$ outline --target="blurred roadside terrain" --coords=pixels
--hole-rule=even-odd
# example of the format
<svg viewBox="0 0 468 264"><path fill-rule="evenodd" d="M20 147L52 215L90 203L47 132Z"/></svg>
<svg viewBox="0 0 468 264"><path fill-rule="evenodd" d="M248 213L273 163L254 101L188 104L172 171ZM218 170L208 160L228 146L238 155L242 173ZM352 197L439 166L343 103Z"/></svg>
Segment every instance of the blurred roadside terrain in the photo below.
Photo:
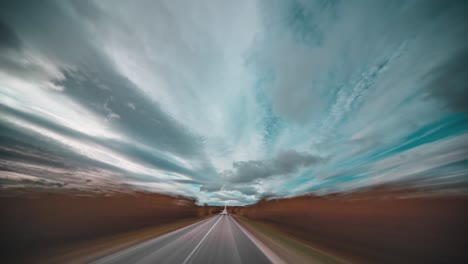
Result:
<svg viewBox="0 0 468 264"><path fill-rule="evenodd" d="M304 196L285 199L264 199L253 205L244 207L231 207L229 212L238 215L254 232L266 234L264 242L272 247L285 248L283 258L288 260L288 251L306 251L303 255L309 254L312 250L303 249L308 247L319 250L317 254L323 252L340 257L353 263L468 263L468 196L457 194L425 193L414 190L394 190L376 189L352 193L321 196ZM293 243L286 243L287 240L296 241Z"/></svg>
<svg viewBox="0 0 468 264"><path fill-rule="evenodd" d="M394 190L382 188L343 194L316 196L309 195L282 199L263 199L252 205L240 207L228 207L228 211L243 226L287 263L467 263L468 259L466 250L468 229L468 196L464 194L425 192L414 190ZM197 205L194 199L183 197L135 191L108 193L94 193L82 191L62 192L58 190L33 188L1 189L0 196L1 224L0 229L1 263L83 263L191 224L214 214L220 213L223 207Z"/></svg>
<svg viewBox="0 0 468 264"><path fill-rule="evenodd" d="M47 189L3 189L0 193L0 209L1 213L0 236L0 263L69 263L73 260L77 263L81 263L88 258L110 253L131 245L190 224L210 215L221 211L221 207L207 206L196 206L195 200L184 197L134 191L110 193L94 193L81 191L73 192L64 192Z"/></svg>

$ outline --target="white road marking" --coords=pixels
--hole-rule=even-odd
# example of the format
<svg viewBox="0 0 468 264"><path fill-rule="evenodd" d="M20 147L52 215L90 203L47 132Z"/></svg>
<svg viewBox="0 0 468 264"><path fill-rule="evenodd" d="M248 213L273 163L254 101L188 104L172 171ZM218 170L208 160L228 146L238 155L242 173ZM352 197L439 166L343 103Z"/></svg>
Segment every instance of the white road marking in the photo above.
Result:
<svg viewBox="0 0 468 264"><path fill-rule="evenodd" d="M189 263L188 262L189 260L196 251L198 248L206 238L208 235L213 229L222 217L223 216L220 216L213 226L210 229L201 240L192 251L187 257L184 261L183 264Z"/></svg>
<svg viewBox="0 0 468 264"><path fill-rule="evenodd" d="M212 218L208 218L189 225L171 232L165 234L155 238L149 240L135 245L123 250L121 250L113 254L103 257L102 257L91 262L91 263L95 264L106 263L110 263L115 260L119 257L129 254L139 249L140 248L153 243L154 241L162 239L168 236L170 236L184 231L196 225L200 225L202 223L211 219Z"/></svg>
<svg viewBox="0 0 468 264"><path fill-rule="evenodd" d="M287 263L283 260L269 248L263 243L253 236L250 232L246 230L239 224L238 224L236 220L230 216L229 215L230 220L232 220L257 247L273 264L283 264Z"/></svg>

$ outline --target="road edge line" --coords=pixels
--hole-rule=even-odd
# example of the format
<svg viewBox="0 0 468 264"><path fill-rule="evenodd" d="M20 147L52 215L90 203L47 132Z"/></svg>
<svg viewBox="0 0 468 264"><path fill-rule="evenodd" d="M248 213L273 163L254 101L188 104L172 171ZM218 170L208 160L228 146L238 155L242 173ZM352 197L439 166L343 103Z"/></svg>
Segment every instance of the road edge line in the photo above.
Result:
<svg viewBox="0 0 468 264"><path fill-rule="evenodd" d="M210 229L200 241L196 246L186 258L183 263L184 264L186 264L194 253L195 253L198 248L206 238L213 229L217 224L222 217L223 216L220 216L213 226Z"/></svg>
<svg viewBox="0 0 468 264"><path fill-rule="evenodd" d="M244 233L259 249L273 264L285 264L287 263L283 260L275 253L268 247L262 242L256 238L247 230L240 225L234 218L229 215L229 216L233 221Z"/></svg>
<svg viewBox="0 0 468 264"><path fill-rule="evenodd" d="M97 258L87 263L96 264L105 263L111 261L116 258L126 254L141 246L145 246L150 243L154 242L154 240L163 238L168 236L172 234L181 232L195 225L200 224L210 219L212 218L210 217L206 218L199 221L189 225L172 231L161 235L133 245L125 248L116 252Z"/></svg>

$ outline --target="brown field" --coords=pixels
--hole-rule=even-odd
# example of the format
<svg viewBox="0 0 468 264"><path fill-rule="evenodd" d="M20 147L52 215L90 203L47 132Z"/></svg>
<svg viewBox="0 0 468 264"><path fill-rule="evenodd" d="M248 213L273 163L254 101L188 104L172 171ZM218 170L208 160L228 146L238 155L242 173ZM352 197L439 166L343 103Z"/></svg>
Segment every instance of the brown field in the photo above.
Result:
<svg viewBox="0 0 468 264"><path fill-rule="evenodd" d="M408 193L398 193L381 191L350 194L341 196L333 195L319 197L313 196L306 196L287 199L269 200L263 200L252 206L231 208L231 212L270 226L309 245L356 263L468 263L468 227L468 196L461 195L455 196L412 196Z"/></svg>
<svg viewBox="0 0 468 264"><path fill-rule="evenodd" d="M345 195L305 196L287 199L263 200L252 206L227 208L233 213L244 216L255 223L264 224L266 229L274 233L274 229L289 237L329 254L337 256L355 263L468 263L466 250L468 229L468 196L457 195L417 196L410 192L369 191ZM86 254L94 253L92 248L85 252L83 247L74 247L79 244L88 246L94 244L97 249L101 245L119 243L124 246L173 230L207 216L221 211L221 207L197 206L194 201L188 198L141 192L128 192L100 194L92 193L66 193L33 189L16 192L1 190L0 195L0 210L1 220L0 231L1 263L17 263L18 256L24 259L29 255L34 258L44 252L50 252L67 245Z"/></svg>
<svg viewBox="0 0 468 264"><path fill-rule="evenodd" d="M1 258L13 260L18 256L33 255L70 243L92 240L136 230L170 224L180 220L199 218L219 212L221 208L205 206L196 206L195 201L188 198L141 192L115 193L109 194L81 193L64 193L36 190L27 190L20 193L2 190L0 198L0 209L1 215L0 236Z"/></svg>

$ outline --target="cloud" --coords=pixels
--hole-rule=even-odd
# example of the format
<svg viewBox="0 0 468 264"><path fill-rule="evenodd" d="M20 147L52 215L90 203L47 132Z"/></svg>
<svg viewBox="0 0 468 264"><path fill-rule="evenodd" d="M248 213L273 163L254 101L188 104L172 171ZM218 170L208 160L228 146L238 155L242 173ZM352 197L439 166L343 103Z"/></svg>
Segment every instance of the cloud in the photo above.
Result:
<svg viewBox="0 0 468 264"><path fill-rule="evenodd" d="M2 47L8 47L7 52L3 48L0 57L0 74L5 77L0 83L3 95L0 103L2 134L6 140L2 142L4 163L1 169L49 180L58 179L71 182L83 177L110 184L95 185L104 190L111 190L124 185L127 178L143 182L157 182L164 178L168 185L179 186L181 181L190 184L202 182L215 172L206 155L201 137L196 135L161 109L158 103L144 95L141 90L116 70L115 66L96 45L96 39L91 37L86 25L69 6L48 2L38 6L36 12L25 8L19 3L7 5L3 11L14 15L5 15L13 28L2 22ZM33 32L42 32L47 27L46 38L36 37ZM76 42L59 41L65 35ZM46 87L62 87L63 89L47 90ZM49 17L49 10L53 10L57 16ZM80 182L68 188L83 187ZM24 17L36 23L24 23ZM181 188L177 193L183 193L186 188ZM30 153L43 153L42 160L38 154ZM51 153L49 158L45 159L47 153ZM140 189L142 185L132 184ZM11 146L12 141L18 145Z"/></svg>
<svg viewBox="0 0 468 264"><path fill-rule="evenodd" d="M242 183L238 183L224 182L218 181L220 182L212 182L203 184L200 188L200 191L209 193L223 191L234 192L238 192L245 196L256 196L262 193L262 190L256 186L255 186L250 183L246 184Z"/></svg>
<svg viewBox="0 0 468 264"><path fill-rule="evenodd" d="M18 49L21 45L21 41L11 27L2 21L0 19L0 49Z"/></svg>
<svg viewBox="0 0 468 264"><path fill-rule="evenodd" d="M18 1L1 4L0 17L0 178L8 176L8 184L19 184L18 179L27 179L20 184L69 183L60 188L89 188L89 180L102 190L116 190L122 187L180 194L197 198L200 202L242 204L252 203L263 195L286 197L307 192L326 193L370 186L383 182L461 186L466 177L466 145L462 141L468 131L466 109L467 36L466 3L454 1L399 2L303 1L253 1L180 3L176 1L144 1L132 4L127 1Z"/></svg>
<svg viewBox="0 0 468 264"><path fill-rule="evenodd" d="M251 204L255 202L256 198L255 197L239 195L237 192L227 191L222 191L211 194L206 201L211 204L218 205L228 205L232 206L241 205Z"/></svg>
<svg viewBox="0 0 468 264"><path fill-rule="evenodd" d="M229 188L229 190L231 190L238 191L244 195L251 196L255 196L262 192L258 190L259 189L251 185L237 185L231 186L233 185L227 185L229 186L225 189Z"/></svg>
<svg viewBox="0 0 468 264"><path fill-rule="evenodd" d="M298 152L294 150L280 151L273 159L269 160L238 161L233 163L233 170L224 171L223 173L228 182L236 183L249 182L261 179L265 179L270 177L289 174L297 172L300 168L306 168L316 164L323 163L325 160L321 157L302 152Z"/></svg>
<svg viewBox="0 0 468 264"><path fill-rule="evenodd" d="M200 187L200 191L205 192L213 192L220 191L222 189L224 184L221 182L213 182L215 183L211 183L205 184Z"/></svg>
<svg viewBox="0 0 468 264"><path fill-rule="evenodd" d="M426 77L431 80L429 86L431 89L431 95L437 99L441 99L446 106L458 112L468 112L468 48L465 48L462 54L457 53L444 64L432 70ZM466 41L468 41L467 37Z"/></svg>

